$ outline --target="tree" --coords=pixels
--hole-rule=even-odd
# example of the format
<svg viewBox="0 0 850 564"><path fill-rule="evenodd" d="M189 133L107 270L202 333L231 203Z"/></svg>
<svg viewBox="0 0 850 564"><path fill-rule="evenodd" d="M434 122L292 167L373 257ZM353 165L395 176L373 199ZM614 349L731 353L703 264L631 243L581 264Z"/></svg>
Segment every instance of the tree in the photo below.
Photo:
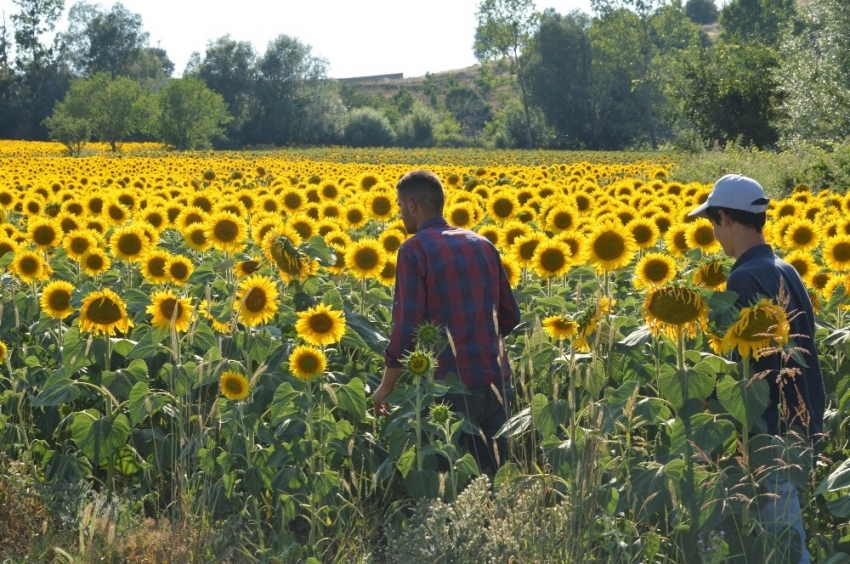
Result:
<svg viewBox="0 0 850 564"><path fill-rule="evenodd" d="M438 120L438 116L434 111L417 100L413 100L409 113L402 118L398 123L396 129L396 141L399 146L413 148L434 146L435 140L435 131Z"/></svg>
<svg viewBox="0 0 850 564"><path fill-rule="evenodd" d="M55 113L44 120L47 127L51 139L62 143L68 148L68 153L72 156L79 156L82 150L91 137L91 126L87 119L74 117L64 113Z"/></svg>
<svg viewBox="0 0 850 564"><path fill-rule="evenodd" d="M592 35L595 82L604 85L604 76L613 76L619 86L617 94L626 106L626 113L634 113L642 118L647 136L653 149L658 148L658 108L664 105L663 93L670 63L682 50L700 44L698 29L685 15L680 3L667 4L664 0L591 0L591 6L597 14ZM628 95L623 86L630 81L632 91L637 95L636 99Z"/></svg>
<svg viewBox="0 0 850 564"><path fill-rule="evenodd" d="M779 63L776 52L767 47L750 44L739 45L722 43L713 47L695 50L682 59L681 80L676 83L677 90L672 98L679 100L681 111L706 145L716 142L724 146L729 140L762 148L772 146L779 140L776 125L779 113L778 77L776 73Z"/></svg>
<svg viewBox="0 0 850 564"><path fill-rule="evenodd" d="M688 18L698 24L705 25L714 23L718 21L719 12L714 0L688 0L685 6L685 12Z"/></svg>
<svg viewBox="0 0 850 564"><path fill-rule="evenodd" d="M395 138L390 122L382 112L368 107L354 109L350 112L348 122L345 127L344 136L344 141L347 146L356 147L383 147L392 146Z"/></svg>
<svg viewBox="0 0 850 564"><path fill-rule="evenodd" d="M726 40L730 42L741 42L756 43L771 47L778 47L783 30L790 26L796 13L796 0L732 0L723 7L720 13L720 20Z"/></svg>
<svg viewBox="0 0 850 564"><path fill-rule="evenodd" d="M69 128L76 132L83 131L76 121L86 122L88 129L95 138L109 143L113 151L117 151L120 143L137 134L151 132L154 112L153 98L150 91L128 77L112 78L108 72L101 72L88 79L77 79L72 82L68 93L63 101L57 104L51 121L46 124L51 131L51 137L60 141L65 141L53 135L56 130L61 131L60 135L67 137Z"/></svg>
<svg viewBox="0 0 850 564"><path fill-rule="evenodd" d="M40 39L42 35L53 31L64 10L64 0L13 0L14 4L20 8L20 12L12 15L11 17L15 30L14 34L19 62L19 67L25 68L31 65L38 66L42 64L45 57L51 57L52 53L42 44Z"/></svg>
<svg viewBox="0 0 850 564"><path fill-rule="evenodd" d="M485 124L492 116L491 108L474 89L463 86L457 86L448 90L445 96L445 106L461 127L461 133L465 136L475 140L483 129Z"/></svg>
<svg viewBox="0 0 850 564"><path fill-rule="evenodd" d="M298 39L285 35L280 35L269 43L266 51L258 62L256 88L257 103L251 121L250 128L253 133L249 140L253 143L283 145L300 141L298 134L303 131L301 120L314 94L314 90L321 87L321 83L326 79L327 61L311 54L311 47L302 43Z"/></svg>
<svg viewBox="0 0 850 564"><path fill-rule="evenodd" d="M507 62L510 75L515 77L520 91L520 97L524 116L527 146L533 148L533 139L530 107L522 56L536 29L539 15L535 10L533 0L482 0L478 7L476 15L477 23L474 46L474 52L476 59L483 63L488 62Z"/></svg>
<svg viewBox="0 0 850 564"><path fill-rule="evenodd" d="M526 51L528 86L532 103L543 111L548 123L554 128L558 145L563 148L577 149L584 148L598 148L593 126L594 104L602 99L593 96L592 49L590 32L591 22L589 16L577 11L563 17L552 9L543 13L539 29Z"/></svg>
<svg viewBox="0 0 850 564"><path fill-rule="evenodd" d="M222 97L205 86L203 82L194 78L187 77L172 80L158 93L159 111L159 133L162 140L180 151L210 147L213 138L220 138L224 136L224 126L231 118L227 112L226 105Z"/></svg>
<svg viewBox="0 0 850 564"><path fill-rule="evenodd" d="M222 96L233 119L227 126L227 136L231 143L238 147L244 143L246 133L244 129L256 104L255 92L256 82L256 65L257 55L251 43L247 41L237 41L226 35L208 43L203 59L199 61L197 68L190 74L202 80L208 87Z"/></svg>
<svg viewBox="0 0 850 564"><path fill-rule="evenodd" d="M842 142L850 138L850 4L842 0L820 0L809 5L802 15L799 30L787 38L780 48L781 55L779 67L774 69L774 78L785 97L781 112L787 117L780 124L783 139L788 143L807 141L823 146L836 142Z"/></svg>
<svg viewBox="0 0 850 564"><path fill-rule="evenodd" d="M126 9L120 2L113 5L109 11L105 11L98 5L81 0L69 10L67 31L60 36L65 45L69 61L78 76L91 76L100 72L107 72L114 76L128 76L134 78L164 79L173 72L174 66L163 49L149 47L149 33L144 30L141 16Z"/></svg>

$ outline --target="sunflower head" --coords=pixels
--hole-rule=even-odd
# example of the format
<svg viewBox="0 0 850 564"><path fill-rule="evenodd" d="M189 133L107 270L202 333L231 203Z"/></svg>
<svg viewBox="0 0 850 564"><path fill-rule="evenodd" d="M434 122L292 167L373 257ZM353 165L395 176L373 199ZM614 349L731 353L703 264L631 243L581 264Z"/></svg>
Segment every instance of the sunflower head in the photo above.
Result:
<svg viewBox="0 0 850 564"><path fill-rule="evenodd" d="M346 324L343 312L335 310L324 304L319 305L298 313L298 320L295 326L298 335L310 344L319 346L337 343L342 339L346 329Z"/></svg>
<svg viewBox="0 0 850 564"><path fill-rule="evenodd" d="M684 286L673 286L669 285L654 288L648 292L643 307L643 315L654 334L665 334L673 338L683 331L691 337L695 336L697 326L703 326L707 313L707 306L702 296L697 290Z"/></svg>
<svg viewBox="0 0 850 564"><path fill-rule="evenodd" d="M57 319L62 319L71 315L74 311L71 302L72 295L75 288L73 284L65 281L57 280L46 285L43 290L40 302L43 312L50 317Z"/></svg>
<svg viewBox="0 0 850 564"><path fill-rule="evenodd" d="M551 338L556 339L565 339L575 337L578 333L579 325L576 321L562 315L555 315L544 318L542 322L543 331Z"/></svg>
<svg viewBox="0 0 850 564"><path fill-rule="evenodd" d="M668 255L661 253L655 253L651 252L645 254L638 262L635 268L634 286L639 289L663 285L675 279L677 274L676 261Z"/></svg>
<svg viewBox="0 0 850 564"><path fill-rule="evenodd" d="M325 354L319 349L310 346L300 345L293 350L288 359L289 367L290 372L297 378L303 380L309 380L324 373L327 365L327 360Z"/></svg>
<svg viewBox="0 0 850 564"><path fill-rule="evenodd" d="M228 399L232 401L240 401L246 399L250 392L250 384L247 378L240 372L233 370L228 370L223 372L220 378L220 383L221 393Z"/></svg>
<svg viewBox="0 0 850 564"><path fill-rule="evenodd" d="M430 322L423 322L415 331L414 340L418 347L433 350L439 350L443 346L445 339L440 327Z"/></svg>
<svg viewBox="0 0 850 564"><path fill-rule="evenodd" d="M724 290L727 278L724 266L724 261L720 259L709 262L700 266L694 274L694 283L698 286L704 286L712 289L718 291Z"/></svg>
<svg viewBox="0 0 850 564"><path fill-rule="evenodd" d="M785 309L771 300L764 298L753 306L744 308L740 311L737 321L728 329L722 340L722 348L724 352L736 350L741 357L746 358L753 356L756 360L768 353L771 346L783 346L788 340L790 325Z"/></svg>
<svg viewBox="0 0 850 564"><path fill-rule="evenodd" d="M93 292L84 298L80 311L79 326L81 332L91 332L95 334L113 335L116 330L126 334L133 325L128 317L126 305L122 298L110 289L105 289Z"/></svg>
<svg viewBox="0 0 850 564"><path fill-rule="evenodd" d="M419 377L424 376L432 376L437 366L437 362L431 353L425 350L421 350L417 349L410 353L402 359L401 363L403 368L408 374Z"/></svg>
<svg viewBox="0 0 850 564"><path fill-rule="evenodd" d="M442 403L432 404L430 408L430 420L435 424L442 425L452 420L453 413L449 405Z"/></svg>

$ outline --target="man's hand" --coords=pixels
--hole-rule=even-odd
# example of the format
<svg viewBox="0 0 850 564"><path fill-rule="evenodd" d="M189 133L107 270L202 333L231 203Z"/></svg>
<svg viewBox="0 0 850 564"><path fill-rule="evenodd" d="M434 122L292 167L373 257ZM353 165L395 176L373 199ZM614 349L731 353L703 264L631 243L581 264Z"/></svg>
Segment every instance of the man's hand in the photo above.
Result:
<svg viewBox="0 0 850 564"><path fill-rule="evenodd" d="M373 395L373 401L376 415L389 415L388 405L385 401L388 396L395 390L395 385L400 373L401 368L394 368L386 367L381 383Z"/></svg>
<svg viewBox="0 0 850 564"><path fill-rule="evenodd" d="M388 405L385 400L394 390L395 386L394 383L389 385L383 382L376 390L373 396L374 407L376 415L382 415L386 416L389 415Z"/></svg>

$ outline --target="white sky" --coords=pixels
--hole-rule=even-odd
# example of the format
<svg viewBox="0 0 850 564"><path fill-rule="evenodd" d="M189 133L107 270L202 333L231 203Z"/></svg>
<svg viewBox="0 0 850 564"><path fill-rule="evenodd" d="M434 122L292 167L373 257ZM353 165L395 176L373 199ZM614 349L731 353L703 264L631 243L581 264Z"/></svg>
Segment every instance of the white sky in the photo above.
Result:
<svg viewBox="0 0 850 564"><path fill-rule="evenodd" d="M141 15L144 29L149 32L151 44L165 49L176 68L175 74L181 75L192 51L203 53L208 42L226 34L239 41L251 41L259 55L263 53L269 41L280 34L293 35L312 48L312 54L329 60L329 76L337 78L402 72L407 77L462 68L475 63L472 48L476 23L475 16L478 0L289 0L241 0L234 2L219 0L122 0L123 5L130 11ZM590 0L535 0L539 11L550 7L565 15L576 8L590 14ZM9 0L0 0L0 14L5 13L8 31L12 33L10 15L20 10ZM116 2L103 0L99 4L108 10ZM76 1L66 0L66 12ZM57 30L65 30L64 20L57 25Z"/></svg>

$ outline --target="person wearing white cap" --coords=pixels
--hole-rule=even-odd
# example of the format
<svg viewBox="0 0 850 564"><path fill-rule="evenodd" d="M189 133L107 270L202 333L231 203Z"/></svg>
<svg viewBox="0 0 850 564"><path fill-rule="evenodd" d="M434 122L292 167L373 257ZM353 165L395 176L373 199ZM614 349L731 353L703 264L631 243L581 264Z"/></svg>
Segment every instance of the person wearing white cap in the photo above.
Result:
<svg viewBox="0 0 850 564"><path fill-rule="evenodd" d="M770 386L770 402L762 417L764 430L775 435L783 435L794 426L810 439L816 451L822 430L825 401L824 384L815 342L815 321L812 304L802 279L793 266L776 256L771 246L766 243L763 232L769 200L759 182L746 176L730 174L719 179L704 203L687 215L707 218L713 223L715 236L726 254L736 259L727 281L727 290L737 292L736 305L740 308L749 307L761 298L777 299L782 285L788 300L787 311L791 326L789 334L802 354L794 355L783 368L779 354L766 355L752 362L752 374L767 374L766 380ZM797 485L789 479L788 469L778 469L762 484L769 494L759 508L759 519L768 531L788 539L790 530L800 541L794 543L800 554L799 562L811 562L806 545ZM787 552L776 561L790 562L792 544L786 540L778 548ZM780 375L781 368L794 370L797 376Z"/></svg>

